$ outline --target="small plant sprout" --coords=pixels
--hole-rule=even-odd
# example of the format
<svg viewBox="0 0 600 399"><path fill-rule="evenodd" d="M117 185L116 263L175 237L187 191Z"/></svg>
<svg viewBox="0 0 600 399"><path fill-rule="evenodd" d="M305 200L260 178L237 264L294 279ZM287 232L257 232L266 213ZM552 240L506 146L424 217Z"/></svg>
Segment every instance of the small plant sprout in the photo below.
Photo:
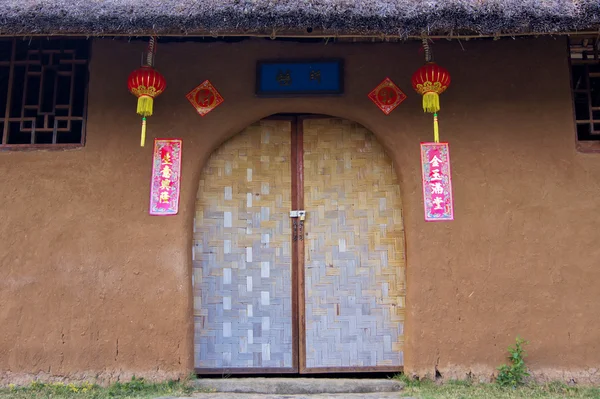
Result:
<svg viewBox="0 0 600 399"><path fill-rule="evenodd" d="M529 342L517 337L514 347L508 347L509 356L508 357L510 364L508 365L505 364L498 367L498 375L496 379L497 383L501 386L515 388L524 384L525 378L529 376L524 360L526 353L523 347Z"/></svg>

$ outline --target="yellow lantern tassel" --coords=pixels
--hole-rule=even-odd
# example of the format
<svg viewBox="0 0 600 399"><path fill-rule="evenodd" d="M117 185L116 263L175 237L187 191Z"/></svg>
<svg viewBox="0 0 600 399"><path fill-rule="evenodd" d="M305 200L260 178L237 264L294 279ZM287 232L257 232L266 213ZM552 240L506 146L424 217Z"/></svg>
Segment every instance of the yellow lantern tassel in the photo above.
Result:
<svg viewBox="0 0 600 399"><path fill-rule="evenodd" d="M439 96L437 93L433 92L428 92L423 95L423 108L425 112L431 113L435 113L439 111L440 109L439 100Z"/></svg>
<svg viewBox="0 0 600 399"><path fill-rule="evenodd" d="M146 133L146 125L147 127L146 117L143 117L142 120L141 139L141 144L140 142L141 147L144 147L145 143Z"/></svg>
<svg viewBox="0 0 600 399"><path fill-rule="evenodd" d="M434 113L434 141L435 143L439 143L439 133L438 118L437 113Z"/></svg>
<svg viewBox="0 0 600 399"><path fill-rule="evenodd" d="M149 96L145 95L138 97L137 109L137 113L143 117L152 116L153 112L153 98Z"/></svg>

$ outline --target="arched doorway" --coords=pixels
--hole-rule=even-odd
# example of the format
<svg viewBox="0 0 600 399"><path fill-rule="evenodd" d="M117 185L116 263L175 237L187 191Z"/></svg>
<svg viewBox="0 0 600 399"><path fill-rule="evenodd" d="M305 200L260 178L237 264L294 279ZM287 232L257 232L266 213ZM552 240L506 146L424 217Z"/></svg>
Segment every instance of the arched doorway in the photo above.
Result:
<svg viewBox="0 0 600 399"><path fill-rule="evenodd" d="M399 186L392 163L372 133L358 124L343 119L323 117L280 117L257 122L225 143L212 154L201 175L196 204L193 271L194 301L194 360L197 373L305 373L359 371L399 371L403 364L403 330L406 288L403 223Z"/></svg>

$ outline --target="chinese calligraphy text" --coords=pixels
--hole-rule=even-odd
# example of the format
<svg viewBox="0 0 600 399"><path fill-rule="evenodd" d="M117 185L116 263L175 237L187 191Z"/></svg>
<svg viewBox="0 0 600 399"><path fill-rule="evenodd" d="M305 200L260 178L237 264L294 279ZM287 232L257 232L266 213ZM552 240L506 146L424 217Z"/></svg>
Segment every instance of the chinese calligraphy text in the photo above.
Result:
<svg viewBox="0 0 600 399"><path fill-rule="evenodd" d="M317 81L320 85L321 81L321 71L319 70L311 70L310 73L310 80L313 81Z"/></svg>
<svg viewBox="0 0 600 399"><path fill-rule="evenodd" d="M290 70L289 69L285 71L285 73L281 70L279 70L277 75L276 78L277 81L280 86L288 86L292 83L292 79Z"/></svg>
<svg viewBox="0 0 600 399"><path fill-rule="evenodd" d="M425 215L425 221L435 221L454 220L454 213L450 164L448 143L421 143L421 156L423 188Z"/></svg>
<svg viewBox="0 0 600 399"><path fill-rule="evenodd" d="M178 213L180 186L181 154L182 139L156 139L154 144L152 177L150 203L150 215L174 215Z"/></svg>
<svg viewBox="0 0 600 399"><path fill-rule="evenodd" d="M343 61L336 59L311 61L302 60L280 61L258 61L257 68L256 95L264 97L284 97L338 95L343 93Z"/></svg>

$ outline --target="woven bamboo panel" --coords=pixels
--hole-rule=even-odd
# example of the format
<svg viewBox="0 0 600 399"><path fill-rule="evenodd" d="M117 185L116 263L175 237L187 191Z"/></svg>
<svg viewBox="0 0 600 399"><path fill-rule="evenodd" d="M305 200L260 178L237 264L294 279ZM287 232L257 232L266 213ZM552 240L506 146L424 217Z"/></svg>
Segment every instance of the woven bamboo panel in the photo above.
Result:
<svg viewBox="0 0 600 399"><path fill-rule="evenodd" d="M211 157L202 174L196 204L196 215L194 224L193 273L195 340L194 355L196 368L269 368L292 367L291 236L289 213L291 206L291 181L290 158L291 150L290 123L282 121L263 121L250 127L221 146Z"/></svg>
<svg viewBox="0 0 600 399"><path fill-rule="evenodd" d="M371 132L356 124L338 119L316 119L304 121L304 169L306 222L305 272L306 368L403 366L403 328L405 305L405 263L403 233L402 209L398 182L392 163Z"/></svg>

